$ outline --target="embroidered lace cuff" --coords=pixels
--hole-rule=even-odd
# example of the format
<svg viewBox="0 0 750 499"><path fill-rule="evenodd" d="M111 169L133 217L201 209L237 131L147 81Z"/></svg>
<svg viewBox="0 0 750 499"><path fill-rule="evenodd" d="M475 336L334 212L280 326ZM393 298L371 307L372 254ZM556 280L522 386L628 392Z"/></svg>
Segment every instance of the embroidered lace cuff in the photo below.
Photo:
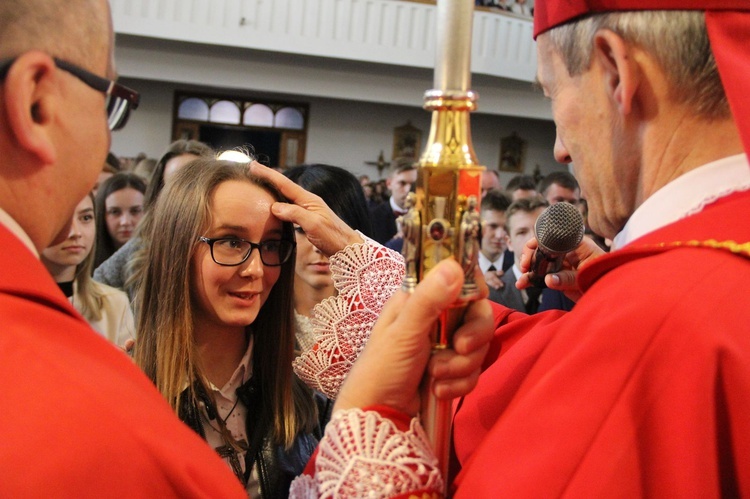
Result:
<svg viewBox="0 0 750 499"><path fill-rule="evenodd" d="M345 377L365 346L370 333L386 301L400 288L404 273L403 257L398 253L383 246L359 233L366 243L350 245L330 258L330 267L334 284L339 294L316 305L312 322L315 344L304 352L293 362L294 371L308 386L323 393L330 398L335 398Z"/></svg>
<svg viewBox="0 0 750 499"><path fill-rule="evenodd" d="M437 460L432 451L422 428L416 418L412 419L408 430L401 432L390 419L382 417L378 412L352 409L335 413L326 428L325 435L319 444L317 458L315 462L315 476L303 475L295 479L290 488L290 498L324 498L341 497L386 498L414 491L425 491L440 492L443 488L443 481L439 471Z"/></svg>

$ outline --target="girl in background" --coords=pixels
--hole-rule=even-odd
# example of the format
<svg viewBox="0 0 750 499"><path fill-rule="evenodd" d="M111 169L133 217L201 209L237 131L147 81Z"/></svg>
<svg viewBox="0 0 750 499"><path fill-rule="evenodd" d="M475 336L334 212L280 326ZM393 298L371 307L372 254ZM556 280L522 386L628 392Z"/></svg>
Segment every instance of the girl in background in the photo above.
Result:
<svg viewBox="0 0 750 499"><path fill-rule="evenodd" d="M201 142L193 140L177 140L172 143L158 161L153 171L150 181L146 190L143 205L144 215L136 231L135 235L109 258L95 268L94 278L98 281L126 291L132 300L134 298L133 291L137 278L138 269L143 265L143 254L139 250L142 245L142 239L147 238L151 224L150 210L170 177L182 167L195 159L213 157L215 152L207 145Z"/></svg>
<svg viewBox="0 0 750 499"><path fill-rule="evenodd" d="M188 140L180 139L171 143L158 161L154 169L145 195L144 206L145 211L148 212L155 202L164 187L171 177L184 166L194 160L201 158L213 157L215 153L213 149L205 143L195 140Z"/></svg>
<svg viewBox="0 0 750 499"><path fill-rule="evenodd" d="M146 191L146 184L142 178L132 173L122 172L114 175L108 179L100 186L96 196L95 203L97 222L97 241L94 262L95 269L131 238L143 214L144 195Z"/></svg>
<svg viewBox="0 0 750 499"><path fill-rule="evenodd" d="M125 348L127 341L134 338L134 321L128 298L122 291L96 282L91 279L91 271L96 228L93 197L90 193L76 207L67 237L63 242L49 247L42 251L41 260L72 304L91 325L94 329L116 345Z"/></svg>
<svg viewBox="0 0 750 499"><path fill-rule="evenodd" d="M167 185L151 211L153 227L159 227L159 237L144 241L145 258L137 294L138 304L136 362L152 380L178 416L211 445L235 473L251 497L286 497L292 478L301 473L323 431L315 396L292 372L295 342L293 320L294 238L292 224L283 222L271 214L271 204L282 199L275 187L251 174L248 165L202 158L183 167Z"/></svg>
<svg viewBox="0 0 750 499"><path fill-rule="evenodd" d="M298 166L288 169L284 174L290 179L308 191L319 196L337 216L353 229L371 238L372 233L370 218L363 190L359 181L353 174L340 167L320 164ZM300 350L308 350L315 343L311 319L315 305L336 294L329 266L329 259L308 240L303 229L295 225L295 238L297 245L294 285L294 303L297 339Z"/></svg>

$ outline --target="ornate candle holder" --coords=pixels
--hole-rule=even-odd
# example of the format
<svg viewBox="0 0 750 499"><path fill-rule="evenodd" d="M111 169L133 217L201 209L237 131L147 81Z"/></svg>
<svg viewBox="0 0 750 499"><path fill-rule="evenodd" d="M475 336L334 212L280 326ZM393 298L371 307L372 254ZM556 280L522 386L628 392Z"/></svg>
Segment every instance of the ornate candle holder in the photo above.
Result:
<svg viewBox="0 0 750 499"><path fill-rule="evenodd" d="M470 0L438 0L438 58L435 71L435 89L426 92L424 108L432 113L430 133L425 151L417 164L418 172L416 191L407 198L408 212L401 219L404 236L403 254L406 261L406 273L402 287L410 292L438 262L446 258L453 258L463 266L465 280L459 300L441 315L432 332L432 351L452 348L452 335L460 324L469 302L480 297L474 277L481 238L481 225L478 210L481 188L481 174L486 169L478 164L471 141L469 113L476 109L477 95L468 89L470 77L469 62L474 2ZM439 400L433 395L432 380L427 377L424 381L421 419L440 462L444 477L448 480L448 464L450 448L452 409L450 400Z"/></svg>

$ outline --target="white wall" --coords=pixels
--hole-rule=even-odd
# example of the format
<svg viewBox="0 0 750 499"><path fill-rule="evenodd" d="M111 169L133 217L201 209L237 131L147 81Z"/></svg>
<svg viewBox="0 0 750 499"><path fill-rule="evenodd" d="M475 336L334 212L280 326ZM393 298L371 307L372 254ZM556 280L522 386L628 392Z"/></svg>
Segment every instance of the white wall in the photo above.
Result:
<svg viewBox="0 0 750 499"><path fill-rule="evenodd" d="M420 101L411 107L315 97L258 93L245 90L240 93L246 95L268 96L310 103L310 110L306 161L326 163L342 166L357 174L365 173L377 179L377 168L363 164L367 161L375 161L380 151L384 151L386 159L391 159L393 128L404 124L409 120L422 131L423 148L429 131L430 113L419 107ZM139 109L134 112L126 128L113 134L112 152L120 156L134 156L141 152L157 159L170 142L171 135L173 96L175 89L196 89L208 91L212 89L162 82L122 78L123 83L138 90L142 97ZM481 114L482 101L480 95L479 111L472 113L472 134L474 147L480 163L489 168L497 169L500 151L500 139L515 131L528 142L526 161L526 173L531 173L538 163L543 174L564 167L555 163L552 156L554 140L554 126L550 121ZM504 184L515 174L501 171L501 179Z"/></svg>
<svg viewBox="0 0 750 499"><path fill-rule="evenodd" d="M433 86L433 70L429 68L398 66L394 64L377 64L321 57L314 57L246 49L170 41L117 34L115 57L119 74L124 78L153 81L178 82L206 87L219 87L294 95L402 105L408 107L421 105L424 93ZM547 120L551 119L550 106L541 93L528 82L473 73L470 88L480 95L480 108L484 113Z"/></svg>
<svg viewBox="0 0 750 499"><path fill-rule="evenodd" d="M436 5L426 2L406 2L398 0L176 0L110 0L115 31L120 35L212 46L219 49L236 48L344 60L432 69L437 52L437 20L440 15ZM529 82L533 81L536 67L536 53L532 36L533 22L527 17L487 10L476 10L473 15L472 58L472 73Z"/></svg>

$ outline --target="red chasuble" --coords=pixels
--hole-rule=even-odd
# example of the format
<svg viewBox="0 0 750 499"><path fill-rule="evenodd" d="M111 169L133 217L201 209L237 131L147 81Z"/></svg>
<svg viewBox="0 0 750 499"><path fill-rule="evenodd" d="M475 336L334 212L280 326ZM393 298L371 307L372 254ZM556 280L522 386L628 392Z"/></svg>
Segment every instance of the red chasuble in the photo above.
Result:
<svg viewBox="0 0 750 499"><path fill-rule="evenodd" d="M164 399L128 357L92 330L66 299L43 266L17 238L0 224L0 254L3 260L0 275L0 363L2 443L0 447L0 497L246 497L244 491L229 469L199 437L178 420Z"/></svg>
<svg viewBox="0 0 750 499"><path fill-rule="evenodd" d="M461 401L454 423L455 451L464 468L455 481L457 498L500 497L687 497L750 496L750 309L746 295L750 279L750 193L739 193L722 199L700 212L645 236L618 251L594 262L578 274L586 293L570 314L544 313L528 317L498 309L499 328L478 387ZM744 255L731 252L743 250L732 242L744 243Z"/></svg>

